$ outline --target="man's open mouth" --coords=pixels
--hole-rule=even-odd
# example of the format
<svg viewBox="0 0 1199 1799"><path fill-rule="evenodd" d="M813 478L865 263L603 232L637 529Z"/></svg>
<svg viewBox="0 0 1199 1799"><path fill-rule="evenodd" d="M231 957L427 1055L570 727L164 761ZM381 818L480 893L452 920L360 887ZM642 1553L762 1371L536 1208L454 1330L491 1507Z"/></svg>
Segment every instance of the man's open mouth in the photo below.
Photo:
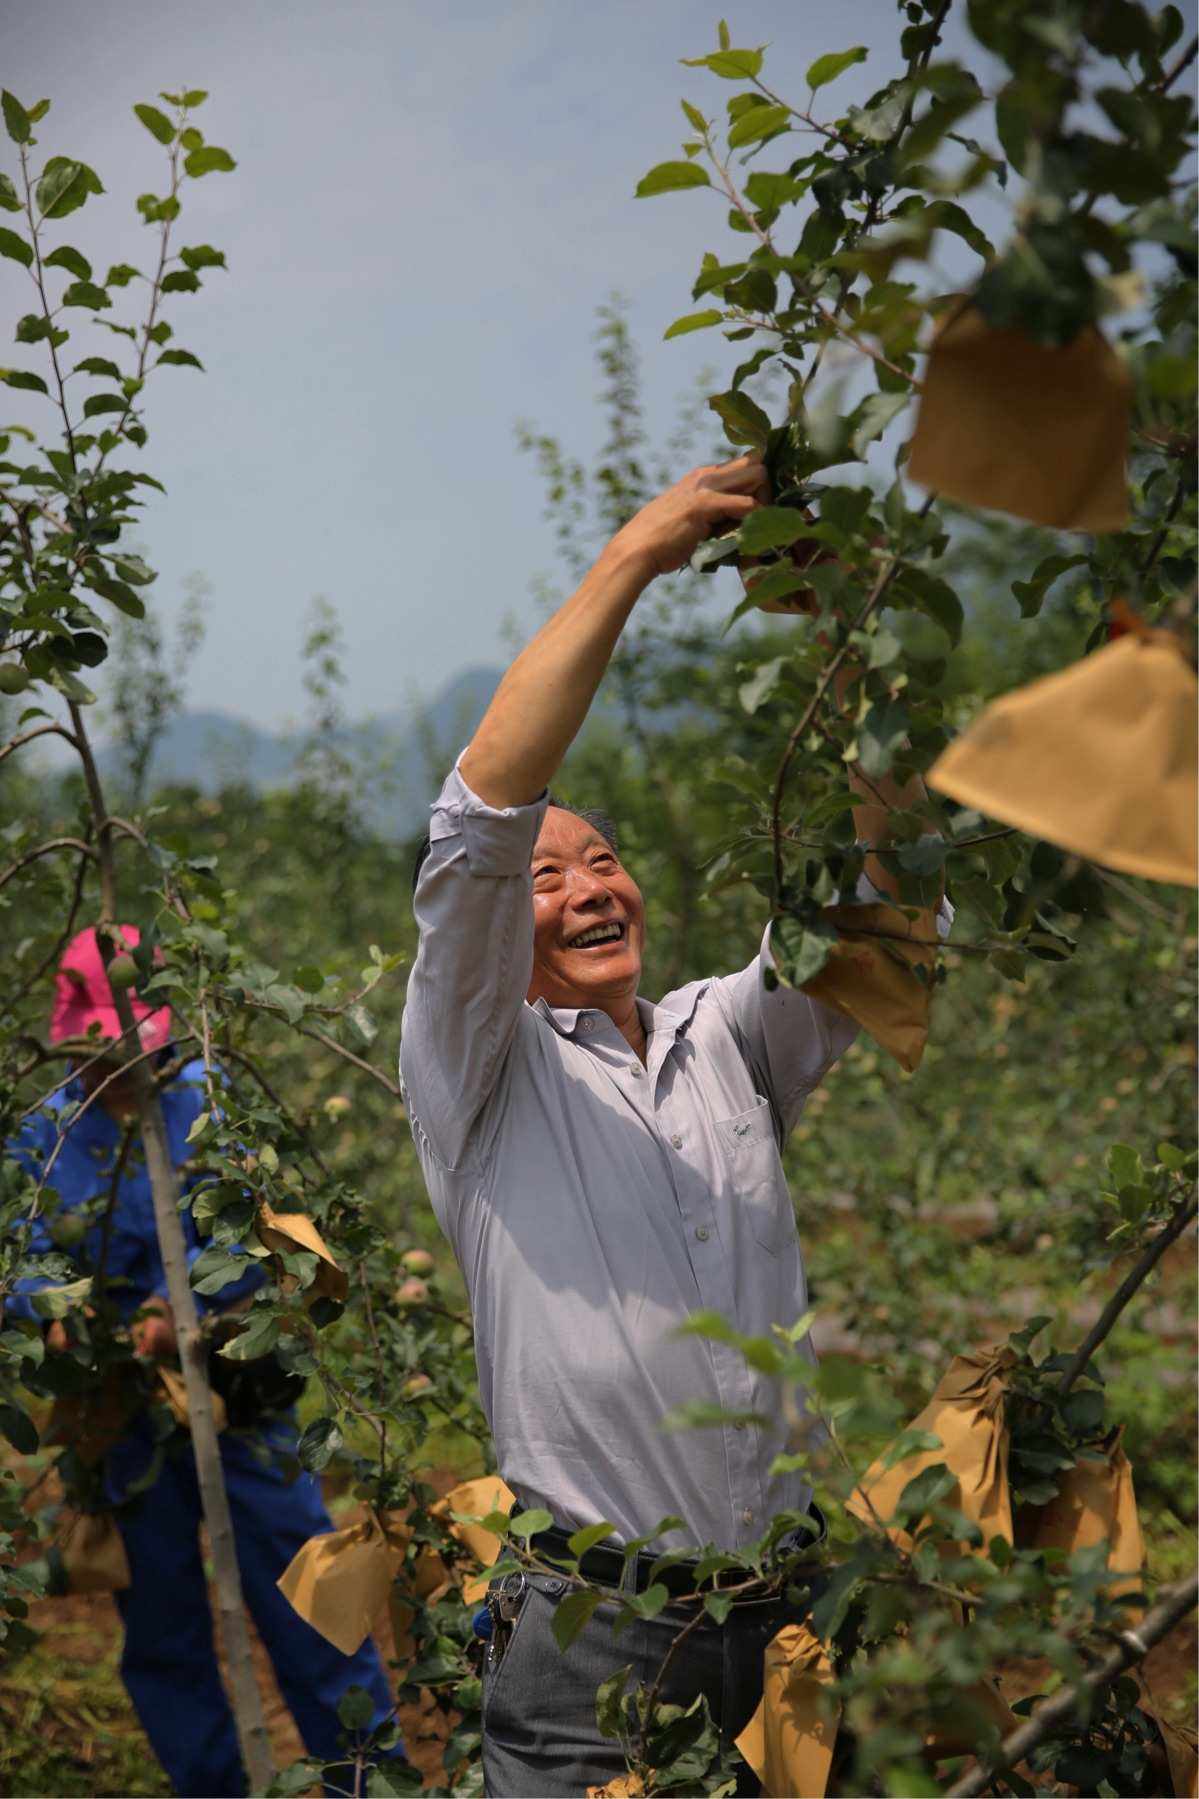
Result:
<svg viewBox="0 0 1199 1799"><path fill-rule="evenodd" d="M626 927L617 921L610 921L590 928L569 941L568 948L575 949L592 949L607 946L624 940Z"/></svg>

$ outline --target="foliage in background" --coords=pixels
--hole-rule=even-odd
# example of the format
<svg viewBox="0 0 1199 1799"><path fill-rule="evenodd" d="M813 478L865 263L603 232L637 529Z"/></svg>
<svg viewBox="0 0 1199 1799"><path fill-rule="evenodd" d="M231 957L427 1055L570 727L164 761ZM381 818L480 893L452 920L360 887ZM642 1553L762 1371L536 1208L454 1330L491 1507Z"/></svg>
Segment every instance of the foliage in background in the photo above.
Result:
<svg viewBox="0 0 1199 1799"><path fill-rule="evenodd" d="M1028 8L974 0L971 28L1004 69L994 108L967 70L936 57L943 6L906 8L903 74L845 116L817 119L815 98L859 52L817 59L802 108L764 87L762 53L722 43L703 63L731 88L724 131L691 107L685 159L647 177L643 192L712 187L727 201L733 248L705 258L696 287L703 325L763 337L712 406L731 439L769 452L783 501L745 546L770 554L800 534L837 552L798 584L817 591L819 617L739 621L723 635L699 574L680 576L643 604L613 663L601 709L563 771L568 794L609 807L649 903L649 992L751 958L768 910L793 923L792 975L822 955L819 906L857 871L843 769L921 769L982 701L1100 641L1107 599L1125 593L1155 619L1193 608L1195 500L1189 459L1194 267L1176 150L1191 121L1169 89L1181 59L1173 7ZM270 1268L233 1355L275 1354L308 1380L301 1457L355 1501L416 1508L405 1585L424 1545L452 1553L429 1507L437 1474L490 1468L458 1278L432 1226L393 1080L402 996L396 974L413 950L406 847L375 838L356 800L362 773L342 755L338 626L317 612L306 642L313 727L301 785L279 794L132 791L121 837L119 909L165 957L143 988L175 1007L179 1044L209 1056L224 1084L195 1145L209 1249L194 1278L218 1293L246 1250ZM812 1104L787 1153L826 1361L816 1394L857 1470L920 1404L950 1353L1046 1313L1059 1352L1077 1345L1110 1285L1179 1205L1176 1161L1190 1153L1194 911L1185 895L1112 876L946 806L898 821L913 899L945 871L959 910L924 1067L907 1078L863 1041ZM162 654L162 626L143 632L151 572L122 547L145 476L125 466L145 440L141 394L156 362L186 362L154 301L138 326L105 316L137 275L118 267L99 285L82 251L41 238L99 185L84 165L53 157L0 248L46 289L16 335L50 370L6 370L7 385L50 401L87 383L64 442L11 434L0 467L0 678L17 736L80 725L117 615L132 621L119 665L127 693ZM880 493L877 436L901 430L930 300L917 279L935 232L948 230L985 256L968 196L1011 163L1020 209L1014 241L988 262L988 306L1058 335L1129 291L1111 279L1142 269L1145 298L1117 329L1139 380L1133 527L1110 538L1073 540L948 508L915 513L899 478ZM919 1760L919 1706L943 1709L998 1658L1028 1649L1072 1679L1096 1618L1114 1622L1093 1567L959 1557L940 1572L978 1589L970 1632L926 1601L933 1546L955 1531L927 1491L929 1550L884 1618L878 1597L897 1564L835 1507L837 1556L851 1570L818 1625L834 1647L853 1723L843 1777L855 1791L943 1791ZM0 998L0 1124L4 1135L61 1074L43 1037L55 958L70 930L95 917L99 818L79 776L51 785L23 774L17 752L0 774L0 895L16 981ZM1189 1269L1168 1256L1108 1339L1106 1409L1077 1428L1048 1408L1069 1454L1123 1419L1148 1529L1151 1579L1170 1579L1190 1564ZM644 434L635 361L619 311L606 311L599 344L608 440L594 470L531 428L568 579L662 480L716 451L694 404L660 450ZM1 1425L29 1479L58 1456L34 1436L64 1384L88 1392L129 1345L82 1318L67 1256L58 1270L78 1340L70 1359L42 1356L39 1330L11 1324L0 1336ZM405 1695L425 1688L455 1726L446 1783L478 1790L477 1662L467 1610L451 1594L416 1609L417 1660L400 1671ZM716 1790L726 1767L704 1721L657 1717L649 1694L611 1714L656 1789ZM347 1308L311 1298L312 1258L268 1256L253 1223L260 1202L312 1215L352 1278ZM24 1221L55 1199L7 1168L0 1191L0 1292L21 1272ZM230 160L151 107L143 121L190 175L226 168ZM869 670L849 712L811 702L847 645ZM198 245L150 277L147 293L187 295L220 253ZM1122 85L1103 106L1116 134L1109 152L1066 114L1075 96ZM65 331L114 329L125 364L92 355L64 374ZM425 1294L398 1299L410 1247L433 1249L438 1269ZM4 120L22 156L41 114L8 99ZM0 1590L18 1647L29 1577ZM176 186L138 203L149 224L171 225ZM1029 1388L1043 1381L1044 1337L1023 1347ZM1107 1778L1128 1746L1104 1725ZM792 1378L788 1350L748 1345ZM1049 579L1063 547L1085 559ZM782 592L793 578L782 558L768 574Z"/></svg>

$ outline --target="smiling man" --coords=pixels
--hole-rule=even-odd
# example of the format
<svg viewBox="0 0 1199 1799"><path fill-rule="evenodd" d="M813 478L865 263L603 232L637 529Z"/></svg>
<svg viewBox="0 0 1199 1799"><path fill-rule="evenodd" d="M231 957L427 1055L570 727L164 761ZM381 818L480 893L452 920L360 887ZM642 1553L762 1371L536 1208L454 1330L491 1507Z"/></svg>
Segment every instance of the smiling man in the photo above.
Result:
<svg viewBox="0 0 1199 1799"><path fill-rule="evenodd" d="M413 897L421 937L404 1013L400 1076L430 1197L464 1274L473 1309L480 1387L503 1475L523 1506L544 1506L555 1522L542 1545L560 1555L573 1529L607 1520L617 1544L655 1533L663 1518L679 1517L655 1548L740 1547L761 1537L776 1512L794 1513L796 1554L819 1533L802 1474L770 1474L788 1435L778 1396L730 1345L678 1333L690 1313L709 1308L752 1335L793 1323L807 1307L802 1259L779 1151L811 1091L854 1036L852 1024L802 993L765 982L769 944L741 971L692 983L655 1004L639 995L645 907L606 820L561 806L546 790L586 715L623 625L654 576L683 565L701 540L745 516L767 493L761 461L745 457L690 473L618 532L578 590L516 659L435 805ZM578 1794L625 1771L621 1746L596 1728L596 1684L626 1662L649 1684L695 1605L682 1602L613 1636L607 1602L562 1656L549 1628L565 1584L536 1576L490 1600L493 1630L484 1682L484 1773L490 1795ZM671 1663L659 1697L685 1706L701 1692L725 1738L735 1737L758 1703L764 1645L794 1614L783 1602L744 1601L721 1624L705 1615ZM583 1561L597 1584L644 1590L654 1557L598 1546ZM701 1431L663 1432L665 1414L697 1399L727 1413L727 1422ZM661 1577L673 1596L696 1591L695 1565L684 1562ZM877 840L878 812L858 824Z"/></svg>

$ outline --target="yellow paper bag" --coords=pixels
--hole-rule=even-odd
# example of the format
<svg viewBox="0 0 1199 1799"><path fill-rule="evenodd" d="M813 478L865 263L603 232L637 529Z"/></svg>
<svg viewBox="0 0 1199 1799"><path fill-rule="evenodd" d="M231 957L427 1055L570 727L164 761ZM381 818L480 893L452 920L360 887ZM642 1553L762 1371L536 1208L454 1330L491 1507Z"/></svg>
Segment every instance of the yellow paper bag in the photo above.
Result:
<svg viewBox="0 0 1199 1799"><path fill-rule="evenodd" d="M1193 1729L1168 1723L1154 1715L1154 1720L1162 1736L1170 1778L1170 1792L1178 1799L1195 1799L1199 1791L1199 1739Z"/></svg>
<svg viewBox="0 0 1199 1799"><path fill-rule="evenodd" d="M276 1583L297 1613L345 1655L356 1653L389 1601L393 1577L401 1564L410 1535L404 1513L373 1514L351 1527L314 1536L303 1544Z"/></svg>
<svg viewBox="0 0 1199 1799"><path fill-rule="evenodd" d="M127 1589L131 1583L131 1575L124 1542L111 1510L95 1513L70 1511L60 1522L54 1542L60 1555L68 1592L82 1594L111 1593Z"/></svg>
<svg viewBox="0 0 1199 1799"><path fill-rule="evenodd" d="M953 1699L959 1715L938 1723L925 1739L926 1751L936 1759L967 1754L978 1754L985 1725L993 1725L1001 1740L1016 1729L1021 1721L1007 1704L998 1688L989 1680L983 1679Z"/></svg>
<svg viewBox="0 0 1199 1799"><path fill-rule="evenodd" d="M1055 1478L1059 1489L1058 1497L1035 1509L1030 1548L1058 1548L1068 1552L1108 1541L1108 1568L1128 1578L1113 1583L1109 1591L1116 1594L1139 1590L1144 1557L1131 1468L1122 1446L1122 1428L1113 1433L1103 1460L1084 1460Z"/></svg>
<svg viewBox="0 0 1199 1799"><path fill-rule="evenodd" d="M586 1790L586 1799L642 1799L645 1789L643 1778L635 1772L616 1777L602 1786L589 1786Z"/></svg>
<svg viewBox="0 0 1199 1799"><path fill-rule="evenodd" d="M842 905L829 910L840 938L823 970L803 986L803 991L856 1021L910 1073L920 1064L928 1034L931 988L912 971L918 966L931 974L938 940L934 913L922 909L913 920L889 904Z"/></svg>
<svg viewBox="0 0 1199 1799"><path fill-rule="evenodd" d="M430 1508L431 1514L445 1520L450 1534L467 1548L483 1570L489 1569L499 1558L502 1540L475 1524L462 1524L449 1515L455 1512L484 1517L493 1512L511 1513L515 1502L513 1493L497 1475L490 1475L462 1483L451 1490ZM462 1589L463 1603L473 1604L485 1595L490 1578L485 1572L464 1581Z"/></svg>
<svg viewBox="0 0 1199 1799"><path fill-rule="evenodd" d="M156 1370L162 1396L179 1425L186 1430L190 1430L190 1413L187 1396L185 1379L182 1371L166 1364L159 1364ZM227 1423L227 1415L225 1403L221 1395L213 1390L211 1396L215 1428L218 1434L225 1430Z"/></svg>
<svg viewBox="0 0 1199 1799"><path fill-rule="evenodd" d="M913 1453L887 1471L879 1460L866 1473L861 1484L883 1524L888 1523L907 1483L927 1467L943 1462L957 1478L958 1489L946 1499L980 1528L985 1543L998 1534L1012 1542L1012 1517L1008 1478L1008 1435L1005 1418L1006 1371L1015 1359L1007 1346L988 1346L954 1358L926 1406L910 1427L937 1435L942 1447ZM871 1511L861 1491L855 1491L846 1508L860 1519L873 1521ZM906 1532L897 1527L891 1534L905 1546L910 1540Z"/></svg>
<svg viewBox="0 0 1199 1799"><path fill-rule="evenodd" d="M949 314L932 343L906 471L913 480L951 499L1011 513L1043 525L1089 532L1119 531L1128 521L1126 463L1132 384L1124 363L1093 326L1084 327L1067 346L1043 345L1014 330L991 328L977 308L968 303Z"/></svg>
<svg viewBox="0 0 1199 1799"><path fill-rule="evenodd" d="M265 1202L259 1209L256 1227L258 1236L264 1247L277 1252L305 1251L316 1255L318 1263L313 1281L304 1294L305 1306L321 1296L344 1304L348 1291L348 1280L328 1249L315 1226L305 1214L276 1214ZM285 1276L283 1284L288 1291L287 1283L294 1285L293 1277Z"/></svg>
<svg viewBox="0 0 1199 1799"><path fill-rule="evenodd" d="M837 1716L830 1716L822 1696L835 1677L825 1649L806 1623L785 1626L765 1647L763 1697L753 1717L736 1740L736 1747L755 1773L768 1799L824 1799L838 1731Z"/></svg>
<svg viewBox="0 0 1199 1799"><path fill-rule="evenodd" d="M992 703L942 755L926 776L930 786L963 804L1108 867L1163 882L1199 884L1199 728L1199 684L1172 634L1143 628L1123 636L1057 674L1042 678Z"/></svg>

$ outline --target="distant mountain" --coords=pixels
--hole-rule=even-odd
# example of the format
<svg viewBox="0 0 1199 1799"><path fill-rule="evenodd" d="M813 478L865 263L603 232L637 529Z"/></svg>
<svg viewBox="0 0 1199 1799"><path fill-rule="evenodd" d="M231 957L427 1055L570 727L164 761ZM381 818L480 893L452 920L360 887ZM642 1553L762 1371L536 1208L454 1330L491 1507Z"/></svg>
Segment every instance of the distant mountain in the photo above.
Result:
<svg viewBox="0 0 1199 1799"><path fill-rule="evenodd" d="M502 670L478 666L453 678L430 702L346 727L338 740L365 771L369 787L366 810L377 826L409 836L420 826L441 777L474 730L500 679ZM272 734L241 718L215 710L185 711L172 720L155 749L150 772L150 785L190 784L210 793L235 783L265 790L289 785L296 777L306 734L300 729ZM119 751L101 737L97 758L101 774L118 783L122 766Z"/></svg>

